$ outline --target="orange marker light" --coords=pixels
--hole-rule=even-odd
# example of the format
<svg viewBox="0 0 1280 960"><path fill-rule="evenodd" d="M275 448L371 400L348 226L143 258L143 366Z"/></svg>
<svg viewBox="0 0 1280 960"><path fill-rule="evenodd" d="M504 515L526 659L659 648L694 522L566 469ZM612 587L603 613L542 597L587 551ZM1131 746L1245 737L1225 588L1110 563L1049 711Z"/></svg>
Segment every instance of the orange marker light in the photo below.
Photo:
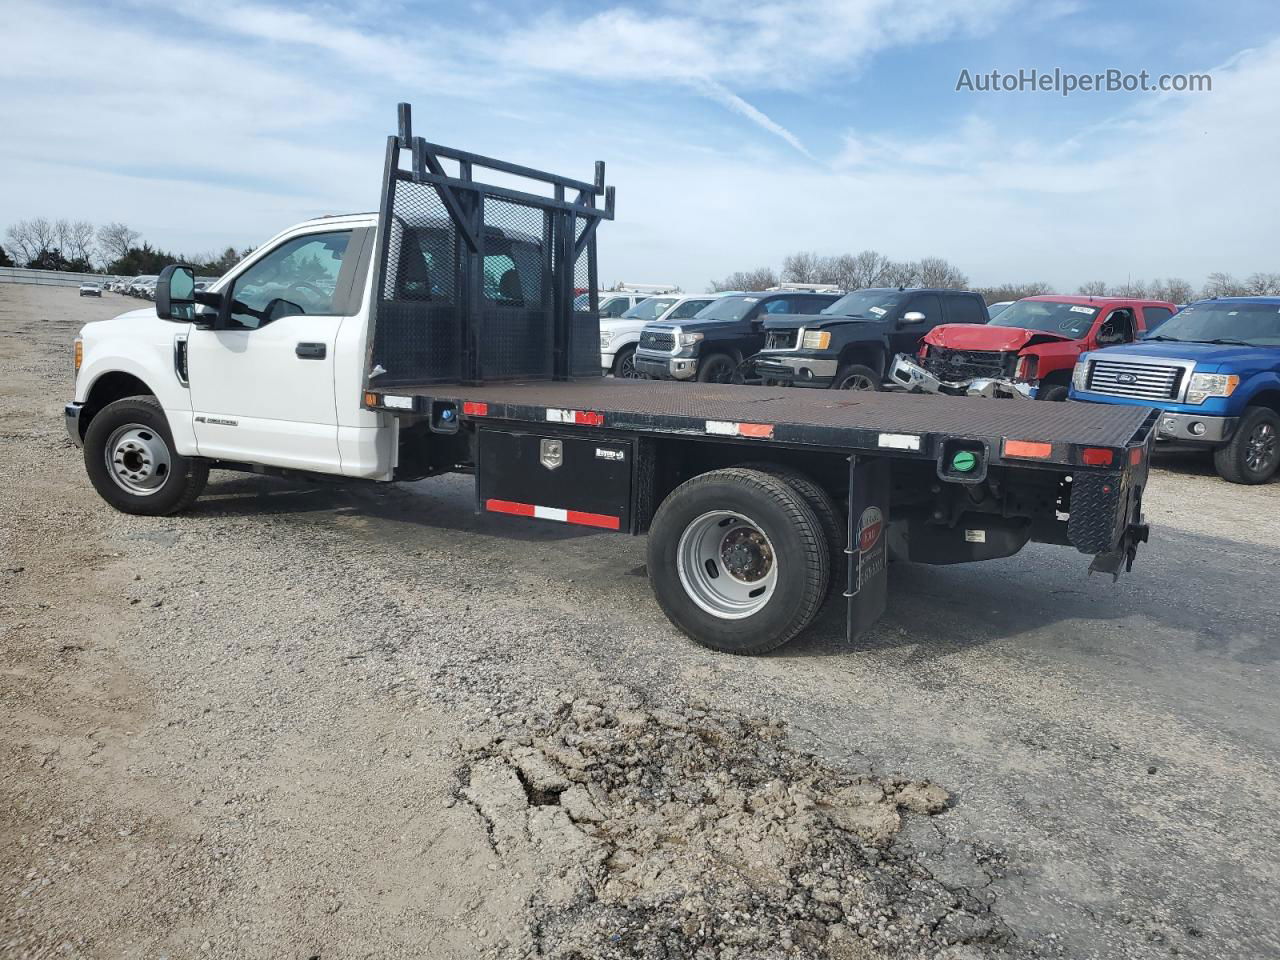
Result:
<svg viewBox="0 0 1280 960"><path fill-rule="evenodd" d="M1010 457L1042 459L1052 456L1052 443L1017 440L1005 440L1003 446L1004 456Z"/></svg>
<svg viewBox="0 0 1280 960"><path fill-rule="evenodd" d="M370 392L366 392L364 395L364 404L369 407L376 407L379 403L379 397L376 393Z"/></svg>
<svg viewBox="0 0 1280 960"><path fill-rule="evenodd" d="M1112 464L1114 459L1114 451L1104 448L1085 448L1082 452L1081 457L1083 464L1091 466L1108 466Z"/></svg>
<svg viewBox="0 0 1280 960"><path fill-rule="evenodd" d="M83 362L83 341L78 338L74 342L74 371L78 374Z"/></svg>

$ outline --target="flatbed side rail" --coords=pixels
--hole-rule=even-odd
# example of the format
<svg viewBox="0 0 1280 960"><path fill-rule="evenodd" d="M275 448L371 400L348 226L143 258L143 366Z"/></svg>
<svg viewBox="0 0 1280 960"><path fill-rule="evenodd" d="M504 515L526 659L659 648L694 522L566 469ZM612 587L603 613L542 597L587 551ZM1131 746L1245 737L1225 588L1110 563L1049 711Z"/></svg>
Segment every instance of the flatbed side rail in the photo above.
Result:
<svg viewBox="0 0 1280 960"><path fill-rule="evenodd" d="M519 380L567 380L599 374L595 230L600 221L614 218L615 192L605 181L604 163L596 162L593 181L575 179L432 143L412 134L411 108L402 102L398 109L398 133L387 138L364 384L371 389L410 382L475 384ZM477 180L477 172L485 171L551 188L549 194Z"/></svg>

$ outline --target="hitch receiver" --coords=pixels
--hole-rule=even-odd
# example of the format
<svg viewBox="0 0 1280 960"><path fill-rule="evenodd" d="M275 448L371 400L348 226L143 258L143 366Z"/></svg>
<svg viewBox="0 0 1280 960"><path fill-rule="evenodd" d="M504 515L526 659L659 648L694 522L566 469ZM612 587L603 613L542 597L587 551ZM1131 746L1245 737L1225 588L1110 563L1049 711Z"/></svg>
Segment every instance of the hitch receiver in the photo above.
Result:
<svg viewBox="0 0 1280 960"><path fill-rule="evenodd" d="M1095 555L1089 567L1089 574L1096 572L1112 575L1114 583L1118 578L1123 564L1125 572L1131 572L1136 556L1137 544L1149 542L1150 526L1142 522L1129 524L1116 546L1110 551Z"/></svg>

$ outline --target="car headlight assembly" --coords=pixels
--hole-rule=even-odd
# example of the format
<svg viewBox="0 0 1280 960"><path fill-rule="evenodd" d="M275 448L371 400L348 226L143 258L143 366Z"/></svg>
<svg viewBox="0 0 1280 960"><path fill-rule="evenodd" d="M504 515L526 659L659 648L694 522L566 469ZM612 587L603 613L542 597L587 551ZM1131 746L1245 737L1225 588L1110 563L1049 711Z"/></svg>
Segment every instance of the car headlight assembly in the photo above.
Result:
<svg viewBox="0 0 1280 960"><path fill-rule="evenodd" d="M1078 391L1083 391L1087 390L1089 362L1086 358L1078 361L1073 370L1072 379L1072 388Z"/></svg>
<svg viewBox="0 0 1280 960"><path fill-rule="evenodd" d="M1206 399L1229 397L1239 385L1239 377L1235 375L1200 373L1192 373L1188 387L1186 402L1190 404L1202 404Z"/></svg>
<svg viewBox="0 0 1280 960"><path fill-rule="evenodd" d="M816 350L824 350L828 348L831 340L831 333L828 331L807 331L803 334L802 341L802 346L805 349Z"/></svg>
<svg viewBox="0 0 1280 960"><path fill-rule="evenodd" d="M613 336L611 333L602 331L600 334L600 347L603 351L610 346Z"/></svg>
<svg viewBox="0 0 1280 960"><path fill-rule="evenodd" d="M704 338L704 334L700 332L680 332L678 335L678 342L681 347L686 347L695 344Z"/></svg>

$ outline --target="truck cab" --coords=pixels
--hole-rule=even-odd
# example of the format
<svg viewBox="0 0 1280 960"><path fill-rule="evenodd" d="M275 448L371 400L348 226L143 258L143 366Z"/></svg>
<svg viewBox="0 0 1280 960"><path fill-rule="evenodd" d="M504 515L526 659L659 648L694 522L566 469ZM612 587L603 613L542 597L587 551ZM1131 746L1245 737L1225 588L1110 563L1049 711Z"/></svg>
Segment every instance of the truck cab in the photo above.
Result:
<svg viewBox="0 0 1280 960"><path fill-rule="evenodd" d="M1280 297L1239 297L1214 299L1190 304L1139 342L1081 355L1074 368L1070 398L1093 403L1141 405L1158 409L1157 442L1212 451L1217 473L1233 483L1258 484L1270 481L1280 469Z"/></svg>
<svg viewBox="0 0 1280 960"><path fill-rule="evenodd" d="M899 353L916 351L921 337L941 324L979 324L988 321L982 296L971 292L947 289L899 288L868 288L848 293L822 309L816 316L784 315L765 319L766 337L763 349L750 361L753 375L773 384L836 389L880 389L890 360Z"/></svg>
<svg viewBox="0 0 1280 960"><path fill-rule="evenodd" d="M1030 397L1054 401L1066 400L1074 363L1082 352L1133 342L1168 319L1178 309L1170 302L1151 300L1046 295L1025 298L1009 306L984 325L939 326L925 336L918 358L904 353L895 360L891 377L897 385L918 391L954 395Z"/></svg>
<svg viewBox="0 0 1280 960"><path fill-rule="evenodd" d="M778 315L815 315L838 299L837 295L784 291L757 291L719 297L688 321L652 323L643 328L635 355L635 364L637 372L656 379L727 383L734 381L744 360L756 354L765 344L767 318Z"/></svg>

